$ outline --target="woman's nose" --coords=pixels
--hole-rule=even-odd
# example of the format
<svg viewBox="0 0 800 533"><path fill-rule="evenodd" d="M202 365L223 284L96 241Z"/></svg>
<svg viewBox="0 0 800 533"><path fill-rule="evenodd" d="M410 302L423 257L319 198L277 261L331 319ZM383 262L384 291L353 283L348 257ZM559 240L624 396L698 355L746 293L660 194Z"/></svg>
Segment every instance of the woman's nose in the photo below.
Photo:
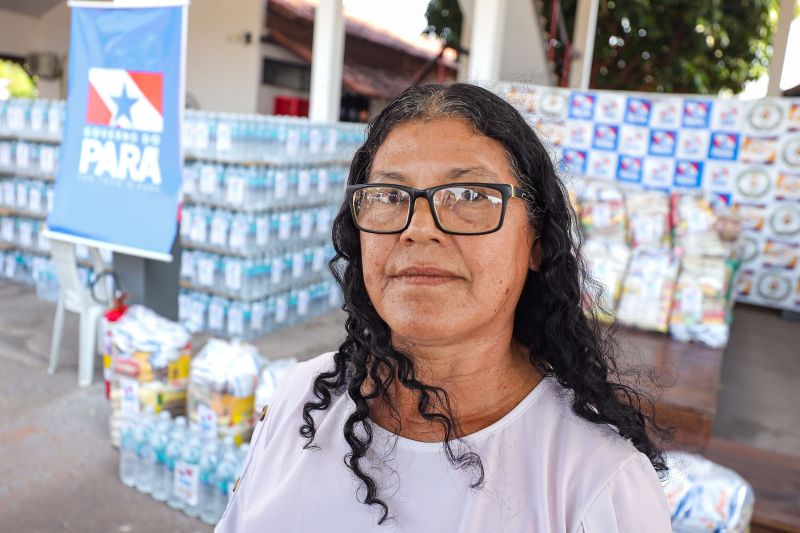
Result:
<svg viewBox="0 0 800 533"><path fill-rule="evenodd" d="M403 238L417 241L419 240L434 239L439 240L443 234L436 225L434 215L426 198L421 197L416 199L412 216L408 227L403 233Z"/></svg>

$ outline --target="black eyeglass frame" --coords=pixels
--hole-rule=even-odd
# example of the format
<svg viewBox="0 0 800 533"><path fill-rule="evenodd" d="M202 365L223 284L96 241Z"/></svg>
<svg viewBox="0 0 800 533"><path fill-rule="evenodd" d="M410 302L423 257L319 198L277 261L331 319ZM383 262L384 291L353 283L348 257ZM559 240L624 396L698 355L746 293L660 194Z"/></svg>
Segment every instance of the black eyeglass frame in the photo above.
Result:
<svg viewBox="0 0 800 533"><path fill-rule="evenodd" d="M368 183L346 186L346 192L354 225L361 231L376 234L398 234L404 232L408 227L413 217L416 201L420 197L426 198L437 228L444 233L452 235L483 235L493 233L499 230L503 224L509 199L513 198L526 199L530 196L520 188L509 184L505 184L478 182L456 182L423 189L418 189L402 185L377 183ZM496 227L490 230L479 232L458 232L447 230L442 226L434 204L434 194L440 190L459 186L480 187L496 190L501 193L502 203L500 218ZM380 231L365 229L358 224L354 203L355 193L360 190L374 187L383 187L399 189L410 195L410 202L407 219L401 229L389 231Z"/></svg>

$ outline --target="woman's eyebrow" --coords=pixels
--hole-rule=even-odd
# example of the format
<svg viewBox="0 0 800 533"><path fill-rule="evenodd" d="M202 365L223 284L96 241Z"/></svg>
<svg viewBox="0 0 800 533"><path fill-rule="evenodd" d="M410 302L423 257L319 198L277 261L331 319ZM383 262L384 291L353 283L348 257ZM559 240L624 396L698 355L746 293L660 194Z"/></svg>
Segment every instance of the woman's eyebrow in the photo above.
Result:
<svg viewBox="0 0 800 533"><path fill-rule="evenodd" d="M482 166L470 166L466 167L460 167L451 169L445 176L446 181L455 181L466 175L473 175L479 177L486 177L496 179L497 175L490 170Z"/></svg>
<svg viewBox="0 0 800 533"><path fill-rule="evenodd" d="M398 172L392 171L373 171L370 177L370 181L374 181L377 179L385 179L395 181L403 182L407 182L406 177L402 174Z"/></svg>
<svg viewBox="0 0 800 533"><path fill-rule="evenodd" d="M456 181L467 175L478 177L484 177L494 179L498 178L496 174L490 170L482 166L476 165L471 166L451 168L444 176L445 181ZM374 181L380 179L384 179L393 181L404 182L408 181L404 174L394 171L383 171L379 170L371 172L370 181Z"/></svg>

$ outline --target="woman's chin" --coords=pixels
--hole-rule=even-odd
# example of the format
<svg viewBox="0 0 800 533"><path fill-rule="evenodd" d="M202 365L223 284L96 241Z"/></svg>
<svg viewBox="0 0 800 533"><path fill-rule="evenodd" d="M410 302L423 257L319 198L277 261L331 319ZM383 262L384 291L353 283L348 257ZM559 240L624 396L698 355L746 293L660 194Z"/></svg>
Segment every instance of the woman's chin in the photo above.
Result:
<svg viewBox="0 0 800 533"><path fill-rule="evenodd" d="M393 334L396 338L415 343L429 344L427 343L437 344L446 338L458 333L453 327L452 316L440 314L416 313L393 318L387 321Z"/></svg>

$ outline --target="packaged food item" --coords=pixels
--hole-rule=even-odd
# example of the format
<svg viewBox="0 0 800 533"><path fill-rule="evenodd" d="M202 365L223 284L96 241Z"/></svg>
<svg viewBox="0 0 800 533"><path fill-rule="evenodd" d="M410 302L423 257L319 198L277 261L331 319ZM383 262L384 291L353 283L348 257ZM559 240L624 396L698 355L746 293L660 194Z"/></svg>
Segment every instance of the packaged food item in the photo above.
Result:
<svg viewBox="0 0 800 533"><path fill-rule="evenodd" d="M626 228L626 216L624 195L620 189L607 183L593 181L589 181L580 194L580 200L579 217L582 230L587 238L598 237L621 242L625 242Z"/></svg>
<svg viewBox="0 0 800 533"><path fill-rule="evenodd" d="M260 374L255 394L255 399L254 406L256 412L260 412L264 406L269 404L278 386L287 373L298 363L297 358L282 358L275 360L269 360L263 367Z"/></svg>
<svg viewBox="0 0 800 533"><path fill-rule="evenodd" d="M180 325L160 316L143 306L133 305L113 322L109 322L104 341L105 351L110 349L110 357L103 363L110 365L111 378L110 397L112 408L110 423L112 442L117 445L123 417L139 413L146 409L156 413L167 410L173 417L185 413L188 380L192 345L189 333Z"/></svg>
<svg viewBox="0 0 800 533"><path fill-rule="evenodd" d="M633 248L641 246L671 248L669 225L670 206L669 197L666 193L655 191L628 191L625 196L628 219L628 240Z"/></svg>
<svg viewBox="0 0 800 533"><path fill-rule="evenodd" d="M593 238L587 240L584 246L583 254L586 259L590 277L600 285L601 290L600 294L590 294L590 299L596 306L596 315L598 319L605 321L611 321L620 295L631 254L629 247L621 242L599 238Z"/></svg>
<svg viewBox="0 0 800 533"><path fill-rule="evenodd" d="M718 217L711 205L701 194L689 194L673 193L672 198L673 228L675 250L690 256L726 257L729 253L728 249L724 246L718 230L719 222Z"/></svg>
<svg viewBox="0 0 800 533"><path fill-rule="evenodd" d="M749 531L755 500L752 488L743 478L733 471L710 461L700 456L683 452L667 452L666 457L669 473L664 488L672 517L672 528L675 533L703 533L707 532L732 533L744 533Z"/></svg>
<svg viewBox="0 0 800 533"><path fill-rule="evenodd" d="M681 272L677 282L670 320L670 333L676 339L685 342L693 341L717 348L726 346L729 336L729 326L727 318L728 302L728 285L731 274L731 265L721 258L705 258L688 256L683 259Z"/></svg>
<svg viewBox="0 0 800 533"><path fill-rule="evenodd" d="M189 421L200 426L206 434L215 434L221 438L231 436L238 442L249 440L254 424L254 397L257 380L262 366L262 359L255 346L234 340L230 342L212 338L197 355L192 362L189 380L187 409Z"/></svg>
<svg viewBox="0 0 800 533"><path fill-rule="evenodd" d="M625 280L617 311L617 317L621 323L638 328L666 333L669 328L669 317L675 283L679 267L678 257L670 250L659 248L642 247L633 250L629 268Z"/></svg>

